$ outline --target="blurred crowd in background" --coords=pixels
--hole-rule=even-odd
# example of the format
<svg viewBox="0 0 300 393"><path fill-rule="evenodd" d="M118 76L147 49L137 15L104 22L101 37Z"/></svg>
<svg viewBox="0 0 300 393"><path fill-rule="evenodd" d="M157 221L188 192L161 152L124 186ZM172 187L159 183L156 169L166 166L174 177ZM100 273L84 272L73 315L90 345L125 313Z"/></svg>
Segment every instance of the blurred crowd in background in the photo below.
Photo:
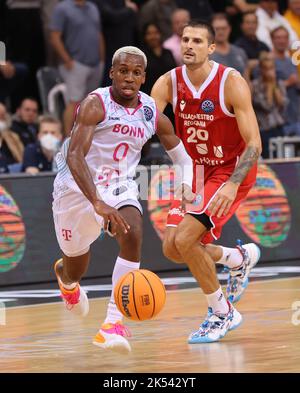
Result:
<svg viewBox="0 0 300 393"><path fill-rule="evenodd" d="M152 86L158 77L174 67L182 65L180 50L180 41L184 25L192 18L211 22L216 34L216 50L210 59L236 69L246 78L252 91L254 108L257 116L263 143L263 159L274 155L269 151L270 138L289 138L293 142L289 157L297 155L300 137L300 0L275 1L271 0L96 0L0 0L0 40L6 45L6 61L0 64L0 173L23 172L35 174L41 171L55 170L53 159L63 140L68 137L72 128L74 112L77 104L92 90L110 84L109 73L113 53L120 47L127 45L139 46L146 53L148 60L146 83L142 87L143 91L150 94ZM159 162L152 147L159 144L155 137L143 152L142 163ZM172 120L172 110L168 107L166 112Z"/></svg>

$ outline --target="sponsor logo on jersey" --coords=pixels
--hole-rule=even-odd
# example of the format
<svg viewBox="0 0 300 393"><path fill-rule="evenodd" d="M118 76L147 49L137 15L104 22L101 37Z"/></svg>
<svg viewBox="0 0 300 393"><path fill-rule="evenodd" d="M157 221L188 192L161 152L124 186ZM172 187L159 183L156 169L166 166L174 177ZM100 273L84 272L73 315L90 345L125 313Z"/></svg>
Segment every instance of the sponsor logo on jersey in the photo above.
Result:
<svg viewBox="0 0 300 393"><path fill-rule="evenodd" d="M179 112L178 116L183 119L186 120L192 120L190 121L198 120L213 121L214 119L214 115L211 115L199 113L192 113L194 114L188 113L183 113Z"/></svg>
<svg viewBox="0 0 300 393"><path fill-rule="evenodd" d="M127 191L127 187L123 185L123 186L117 188L113 190L113 195L117 196Z"/></svg>
<svg viewBox="0 0 300 393"><path fill-rule="evenodd" d="M197 194L194 201L193 200L192 205L196 206L199 205L202 200L202 196L199 194Z"/></svg>
<svg viewBox="0 0 300 393"><path fill-rule="evenodd" d="M223 158L224 154L223 153L222 146L216 146L212 147L214 148L214 155L218 158Z"/></svg>
<svg viewBox="0 0 300 393"><path fill-rule="evenodd" d="M150 121L153 117L153 110L148 106L144 106L144 113L146 121Z"/></svg>
<svg viewBox="0 0 300 393"><path fill-rule="evenodd" d="M114 121L118 120L119 122L120 118L119 117L115 117L109 116L109 120L114 120Z"/></svg>
<svg viewBox="0 0 300 393"><path fill-rule="evenodd" d="M208 154L208 149L207 144L203 143L201 144L197 144L196 147L198 153L204 155Z"/></svg>
<svg viewBox="0 0 300 393"><path fill-rule="evenodd" d="M215 107L214 108L214 103L210 100L204 100L201 104L201 109L206 113L210 113L214 111Z"/></svg>
<svg viewBox="0 0 300 393"><path fill-rule="evenodd" d="M65 241L71 241L72 235L72 231L68 229L62 229L62 237L63 237Z"/></svg>
<svg viewBox="0 0 300 393"><path fill-rule="evenodd" d="M126 125L119 124L115 124L112 130L112 132L117 133L121 133L122 135L126 135L132 137L143 139L144 137L145 132L144 128L134 126L125 124Z"/></svg>
<svg viewBox="0 0 300 393"><path fill-rule="evenodd" d="M183 111L186 105L186 102L182 99L180 102L180 110Z"/></svg>
<svg viewBox="0 0 300 393"><path fill-rule="evenodd" d="M202 158L198 158L195 160L196 164L198 164L210 166L214 166L223 165L225 161L223 160L211 160L210 158L204 157Z"/></svg>
<svg viewBox="0 0 300 393"><path fill-rule="evenodd" d="M177 215L183 217L184 217L185 214L184 213L181 209L177 208L173 208L169 211L169 215Z"/></svg>

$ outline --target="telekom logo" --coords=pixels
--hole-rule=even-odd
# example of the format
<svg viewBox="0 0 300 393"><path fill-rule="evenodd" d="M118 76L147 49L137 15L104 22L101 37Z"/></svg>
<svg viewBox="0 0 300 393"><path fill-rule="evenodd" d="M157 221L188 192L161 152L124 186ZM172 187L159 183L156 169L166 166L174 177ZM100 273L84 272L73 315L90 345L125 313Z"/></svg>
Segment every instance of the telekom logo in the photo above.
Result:
<svg viewBox="0 0 300 393"><path fill-rule="evenodd" d="M72 237L72 233L71 230L67 229L62 229L62 235L65 241L70 241Z"/></svg>

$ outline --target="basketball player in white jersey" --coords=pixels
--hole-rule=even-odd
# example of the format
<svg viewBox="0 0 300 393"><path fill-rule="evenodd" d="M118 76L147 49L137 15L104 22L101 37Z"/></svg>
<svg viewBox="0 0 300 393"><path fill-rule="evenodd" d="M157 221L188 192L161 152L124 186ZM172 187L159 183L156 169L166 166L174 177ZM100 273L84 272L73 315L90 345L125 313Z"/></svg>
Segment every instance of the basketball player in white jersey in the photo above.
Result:
<svg viewBox="0 0 300 393"><path fill-rule="evenodd" d="M89 94L79 107L71 136L66 140L57 156L58 173L54 183L53 204L53 212L56 234L63 256L54 266L62 296L67 308L83 316L87 315L89 308L87 296L78 283L87 269L90 257L90 246L99 236L103 228L111 233L116 239L120 247L120 252L115 264L112 277L113 288L121 276L135 269L139 269L141 256L142 230L142 208L137 198L137 186L133 179L140 158L143 145L156 133L174 164L183 168L182 186L186 196L185 201L192 201L194 196L191 191L192 181L192 160L187 154L181 141L176 135L169 119L158 111L152 98L139 91L141 84L145 81L146 57L142 51L134 47L123 47L116 51L113 57L110 74L112 86L98 89ZM128 331L122 323L122 316L114 303L113 290L108 307L106 319L92 342L101 348L110 348L122 351L130 351L130 346L126 338Z"/></svg>

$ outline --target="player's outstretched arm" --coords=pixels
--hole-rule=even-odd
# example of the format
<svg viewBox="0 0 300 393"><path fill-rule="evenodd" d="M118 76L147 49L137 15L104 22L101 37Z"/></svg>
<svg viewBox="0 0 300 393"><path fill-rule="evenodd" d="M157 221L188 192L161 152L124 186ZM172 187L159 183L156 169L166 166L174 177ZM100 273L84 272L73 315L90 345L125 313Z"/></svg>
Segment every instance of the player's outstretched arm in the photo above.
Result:
<svg viewBox="0 0 300 393"><path fill-rule="evenodd" d="M112 233L116 233L116 228L119 227L125 233L127 233L129 226L117 210L112 208L104 203L100 198L88 167L85 157L90 149L96 125L103 120L104 114L102 106L98 98L93 95L89 95L81 104L71 135L67 158L67 163L74 179L82 192L92 204L97 214L101 215L104 219L104 228L107 228L109 221L112 225Z"/></svg>
<svg viewBox="0 0 300 393"><path fill-rule="evenodd" d="M226 106L234 112L242 138L244 139L246 146L244 151L239 160L239 162L230 178L222 188L216 195L212 201L209 207L212 216L216 215L220 217L227 214L236 196L239 186L243 181L252 167L257 162L262 150L259 130L252 104L251 95L248 85L239 73L234 71L229 74L225 84L225 96Z"/></svg>
<svg viewBox="0 0 300 393"><path fill-rule="evenodd" d="M181 190L186 201L192 201L195 197L191 190L193 181L193 162L191 158L187 153L183 144L179 138L176 135L172 124L168 117L161 113L159 113L156 135L159 137L161 143L175 166L178 166L181 172L181 176L183 187L183 189Z"/></svg>
<svg viewBox="0 0 300 393"><path fill-rule="evenodd" d="M169 72L160 77L155 83L152 88L151 95L152 97L155 101L159 111L163 112L167 105L167 104L172 102L172 92L171 73Z"/></svg>

